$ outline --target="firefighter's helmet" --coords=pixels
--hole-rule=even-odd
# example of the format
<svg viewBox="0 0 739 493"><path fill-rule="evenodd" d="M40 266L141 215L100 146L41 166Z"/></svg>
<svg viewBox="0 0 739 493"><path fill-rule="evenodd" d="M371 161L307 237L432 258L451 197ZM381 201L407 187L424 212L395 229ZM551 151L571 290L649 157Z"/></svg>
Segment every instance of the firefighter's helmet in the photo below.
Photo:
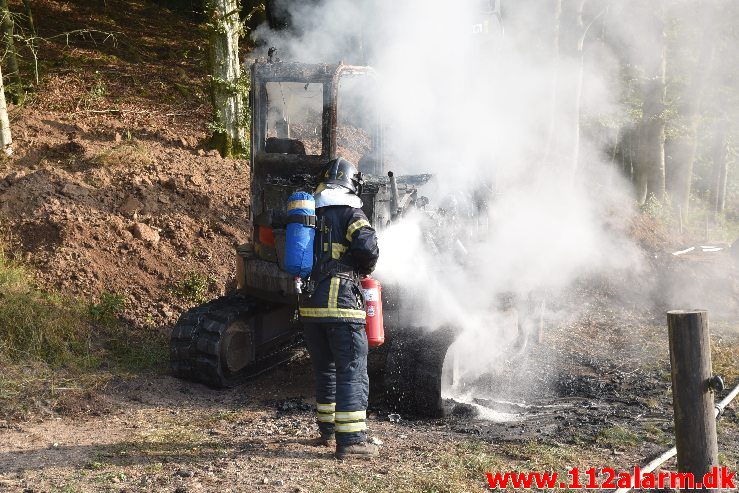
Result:
<svg viewBox="0 0 739 493"><path fill-rule="evenodd" d="M319 189L323 188L327 185L338 185L347 189L357 195L361 195L361 187L363 183L362 176L354 164L343 158L339 157L330 161L320 176L320 183L323 187L319 185Z"/></svg>

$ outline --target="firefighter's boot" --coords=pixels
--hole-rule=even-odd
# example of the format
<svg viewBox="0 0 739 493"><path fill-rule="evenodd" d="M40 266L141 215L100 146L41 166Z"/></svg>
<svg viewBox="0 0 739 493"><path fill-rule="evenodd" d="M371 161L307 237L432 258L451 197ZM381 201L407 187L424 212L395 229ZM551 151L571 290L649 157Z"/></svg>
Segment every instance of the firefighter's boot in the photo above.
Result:
<svg viewBox="0 0 739 493"><path fill-rule="evenodd" d="M320 437L317 437L310 439L306 442L307 445L317 447L333 447L335 444L335 438L334 434L327 434L321 433Z"/></svg>
<svg viewBox="0 0 739 493"><path fill-rule="evenodd" d="M362 442L349 445L337 445L335 456L339 460L354 457L368 458L378 456L379 452L377 445L367 442Z"/></svg>

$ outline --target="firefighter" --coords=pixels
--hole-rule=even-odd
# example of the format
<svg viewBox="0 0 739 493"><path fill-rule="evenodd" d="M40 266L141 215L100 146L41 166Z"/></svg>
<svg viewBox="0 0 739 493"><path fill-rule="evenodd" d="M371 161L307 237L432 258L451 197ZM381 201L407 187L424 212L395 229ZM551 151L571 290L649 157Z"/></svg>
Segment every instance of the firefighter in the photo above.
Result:
<svg viewBox="0 0 739 493"><path fill-rule="evenodd" d="M377 446L368 442L365 431L369 389L367 369L368 342L365 330L365 316L364 301L359 282L361 277L368 275L373 271L379 255L376 234L361 208L361 175L353 164L342 158L331 160L321 176L321 181L315 192L316 208L316 235L314 245L314 263L310 278L313 290L301 300L299 310L315 376L318 426L321 436L312 442L316 445L330 446L336 441L336 458L341 459L350 456L374 456L378 454Z"/></svg>

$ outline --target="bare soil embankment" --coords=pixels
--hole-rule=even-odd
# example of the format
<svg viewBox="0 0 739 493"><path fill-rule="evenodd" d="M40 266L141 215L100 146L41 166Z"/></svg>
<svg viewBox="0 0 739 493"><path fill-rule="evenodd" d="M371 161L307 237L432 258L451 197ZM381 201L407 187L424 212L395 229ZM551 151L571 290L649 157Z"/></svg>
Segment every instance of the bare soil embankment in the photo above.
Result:
<svg viewBox="0 0 739 493"><path fill-rule="evenodd" d="M35 268L41 285L92 300L104 292L122 294L127 300L124 317L138 326L158 327L174 321L182 309L198 299L221 293L235 270L234 245L248 238L248 162L221 159L217 152L208 150L206 139L210 108L206 92L203 47L192 20L142 2L109 2L107 11L95 2L67 2L46 0L35 4L38 35L52 39L41 46L43 81L29 103L11 110L15 157L0 164L0 213L5 234L17 254ZM58 37L53 36L78 29L90 29L92 34Z"/></svg>

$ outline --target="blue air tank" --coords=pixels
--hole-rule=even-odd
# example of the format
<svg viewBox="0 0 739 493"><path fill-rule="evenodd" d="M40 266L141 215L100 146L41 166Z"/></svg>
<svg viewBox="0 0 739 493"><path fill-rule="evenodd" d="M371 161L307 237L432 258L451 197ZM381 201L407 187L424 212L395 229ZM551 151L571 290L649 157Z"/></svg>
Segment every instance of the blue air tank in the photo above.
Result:
<svg viewBox="0 0 739 493"><path fill-rule="evenodd" d="M313 267L313 246L315 235L315 200L311 194L304 192L298 192L291 195L288 200L288 221L286 233L284 268L292 275L307 278Z"/></svg>

